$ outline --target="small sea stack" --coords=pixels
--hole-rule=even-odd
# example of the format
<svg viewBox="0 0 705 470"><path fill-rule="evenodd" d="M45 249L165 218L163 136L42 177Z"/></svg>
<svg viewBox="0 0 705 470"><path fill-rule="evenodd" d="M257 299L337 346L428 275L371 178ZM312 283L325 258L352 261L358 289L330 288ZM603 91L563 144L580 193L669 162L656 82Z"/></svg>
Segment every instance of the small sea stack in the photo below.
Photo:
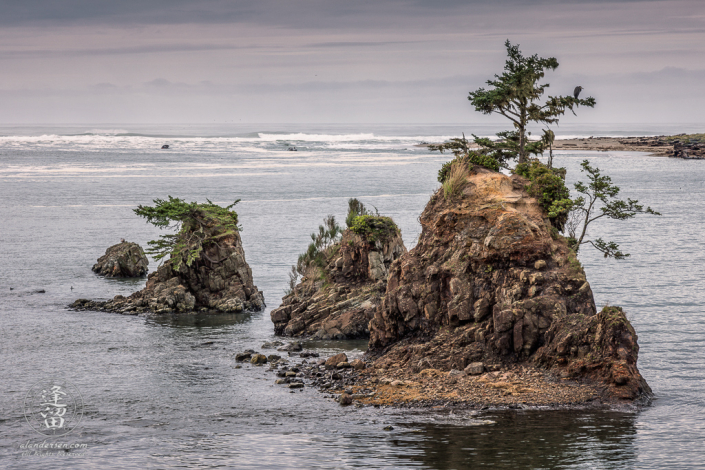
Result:
<svg viewBox="0 0 705 470"><path fill-rule="evenodd" d="M311 248L299 259L298 270L304 276L295 284L297 275L293 273L291 290L282 300L281 306L270 313L276 334L288 336L307 337L318 339L342 339L365 338L369 336L369 323L380 303L384 293L390 265L406 251L398 226L388 217L368 214L360 203L363 214L355 211L348 219L350 227L342 232L342 237L328 246L323 247L311 256L313 252ZM336 225L328 219L327 229ZM327 227L321 226L324 232Z"/></svg>
<svg viewBox="0 0 705 470"><path fill-rule="evenodd" d="M156 257L170 257L157 270L148 276L146 287L128 297L119 295L107 302L79 299L69 306L76 310L101 310L127 314L199 312L208 313L238 313L244 311L261 311L265 306L263 294L254 284L251 270L246 261L239 230L237 214L229 210L232 206L224 208L211 203L204 204L188 203L171 197L168 201L156 200L156 207L140 207L134 211L158 226L167 226L174 219L180 220L181 228L176 235L167 235L157 242L151 242L161 247Z"/></svg>
<svg viewBox="0 0 705 470"><path fill-rule="evenodd" d="M94 272L105 277L126 278L132 278L141 277L147 274L149 261L143 250L137 243L127 242L123 239L120 243L112 246L107 249L104 255L97 259L97 263L91 268Z"/></svg>

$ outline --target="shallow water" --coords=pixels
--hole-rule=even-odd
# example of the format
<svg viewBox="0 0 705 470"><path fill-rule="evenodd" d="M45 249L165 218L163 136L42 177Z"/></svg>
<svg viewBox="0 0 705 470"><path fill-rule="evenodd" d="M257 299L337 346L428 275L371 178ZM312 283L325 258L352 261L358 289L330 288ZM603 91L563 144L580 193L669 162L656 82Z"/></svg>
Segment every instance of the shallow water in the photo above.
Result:
<svg viewBox="0 0 705 470"><path fill-rule="evenodd" d="M234 368L233 354L274 339L268 311L277 306L285 289L288 269L327 213L343 221L348 197L357 197L398 221L407 247L413 247L420 230L417 218L437 185L436 170L451 157L431 154L413 144L458 134L455 127L342 129L319 127L308 130L283 126L217 134L176 128L149 132L92 132L88 129L0 129L0 348L0 419L1 467L21 469L44 468L54 463L72 468L381 468L699 468L705 460L702 380L705 350L703 230L704 163L627 153L559 152L556 158L571 182L580 176L579 162L586 157L610 175L626 197L637 198L665 215L597 225L595 230L633 255L626 261L605 260L587 248L580 254L598 304L622 305L639 334L639 368L658 398L642 411L512 411L462 412L343 408L312 389L294 393L273 385L273 375L255 367ZM237 199L246 256L269 307L261 314L149 318L67 310L65 306L77 298L108 298L140 289L145 280L107 280L89 271L98 256L123 237L144 246L160 232L131 213L134 207L166 195L225 204ZM78 429L63 438L46 438L47 442L87 443L84 457L22 457L21 444L45 440L23 421L24 396L36 381L58 376L80 389L86 413ZM352 355L363 354L365 343L357 342L310 343L325 354L345 349ZM173 146L169 151L158 150L163 142Z"/></svg>

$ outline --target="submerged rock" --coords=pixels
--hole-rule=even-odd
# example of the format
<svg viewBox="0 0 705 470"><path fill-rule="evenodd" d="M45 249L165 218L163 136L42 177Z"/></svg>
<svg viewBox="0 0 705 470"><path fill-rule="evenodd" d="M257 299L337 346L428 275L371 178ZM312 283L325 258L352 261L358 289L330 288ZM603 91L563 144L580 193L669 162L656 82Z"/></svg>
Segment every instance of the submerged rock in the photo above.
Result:
<svg viewBox="0 0 705 470"><path fill-rule="evenodd" d="M146 275L148 271L148 260L142 248L137 243L121 241L123 242L112 246L107 249L104 255L100 257L92 268L93 271L100 275L107 277L122 277L127 278L140 277Z"/></svg>
<svg viewBox="0 0 705 470"><path fill-rule="evenodd" d="M650 389L637 370L637 336L620 308L608 307L597 313L591 289L581 266L563 238L554 233L537 200L525 193L526 180L475 167L470 173L460 196L446 200L441 189L434 194L420 218L423 230L417 245L392 265L385 296L371 323L370 356L376 358L375 367L412 370L417 373L430 370L464 370L471 375L482 374L484 370L499 370L520 365L547 368L558 376L585 380L599 388L603 398L633 400L650 394Z"/></svg>
<svg viewBox="0 0 705 470"><path fill-rule="evenodd" d="M369 336L368 324L382 299L390 265L406 251L398 229L394 225L394 232L387 237L371 237L357 234L349 229L344 232L341 241L329 249L329 258L323 272L303 279L291 292L283 298L281 306L270 313L276 334L290 336L310 336L316 339L341 339L364 338Z"/></svg>

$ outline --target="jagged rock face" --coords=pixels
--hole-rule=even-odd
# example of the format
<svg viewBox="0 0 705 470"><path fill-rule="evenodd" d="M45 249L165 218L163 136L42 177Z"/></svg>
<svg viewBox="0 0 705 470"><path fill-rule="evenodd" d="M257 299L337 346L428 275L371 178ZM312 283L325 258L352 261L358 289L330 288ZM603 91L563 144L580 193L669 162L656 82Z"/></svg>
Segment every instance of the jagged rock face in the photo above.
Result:
<svg viewBox="0 0 705 470"><path fill-rule="evenodd" d="M649 390L635 367L638 348L628 348L630 340L636 346L636 336L626 320L607 325L596 311L592 291L579 264L563 239L552 237L550 225L536 200L523 190L528 181L516 175L511 177L476 167L471 171L461 195L445 201L442 190L435 192L420 219L423 229L418 245L392 265L385 296L371 323L370 349L373 355L390 355L401 361L400 366L418 369L423 362L437 368L463 370L468 364L479 361L499 367L503 364L540 361L542 365L583 373L592 366L584 364L588 357L601 370L611 369L611 365L625 361L628 379L616 378L621 373L582 374L610 386L639 384L626 393L612 395L632 399ZM624 348L608 347L584 331L594 331L600 326L603 335L624 338ZM432 340L442 330L451 335L438 345ZM566 335L580 322L586 322L580 334ZM630 356L622 358L626 349Z"/></svg>
<svg viewBox="0 0 705 470"><path fill-rule="evenodd" d="M102 255L91 269L98 274L108 277L140 277L146 275L149 262L143 250L137 243L127 242L122 242L108 248L103 256Z"/></svg>
<svg viewBox="0 0 705 470"><path fill-rule="evenodd" d="M304 278L293 291L282 299L282 305L271 312L271 318L275 326L275 333L288 336L311 336L318 339L340 339L365 338L369 336L369 323L381 300L391 263L407 251L399 234L385 241L369 242L347 229L340 242L333 248L329 263L325 268L325 280L318 278Z"/></svg>
<svg viewBox="0 0 705 470"><path fill-rule="evenodd" d="M218 243L205 249L200 256L190 267L183 262L179 271L174 270L171 260L167 261L154 272L149 275L146 287L128 297L118 296L107 302L95 302L81 299L73 303L71 308L82 309L94 309L130 313L153 312L159 313L178 312L191 312L199 310L207 310L228 313L236 313L244 310L261 311L265 306L262 292L254 285L251 270L246 261L239 233L232 233L220 239Z"/></svg>

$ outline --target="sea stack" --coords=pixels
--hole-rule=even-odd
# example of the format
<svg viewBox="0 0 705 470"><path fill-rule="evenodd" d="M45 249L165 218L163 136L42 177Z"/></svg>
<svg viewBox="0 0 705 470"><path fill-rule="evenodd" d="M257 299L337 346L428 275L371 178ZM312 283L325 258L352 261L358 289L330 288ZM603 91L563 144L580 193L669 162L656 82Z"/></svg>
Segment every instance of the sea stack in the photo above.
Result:
<svg viewBox="0 0 705 470"><path fill-rule="evenodd" d="M265 306L262 292L254 285L251 270L246 261L239 231L229 231L218 236L217 232L208 235L218 237L218 243L205 246L196 260L189 265L182 262L177 270L174 266L173 259L167 260L154 272L149 275L144 289L126 297L118 295L112 300L104 302L81 299L74 302L70 307L79 310L99 310L130 314L137 314L145 312L161 313L184 312L209 312L236 313L244 311L261 311ZM214 230L206 225L203 230Z"/></svg>
<svg viewBox="0 0 705 470"><path fill-rule="evenodd" d="M385 296L370 325L371 332L369 357L374 358L376 369L408 371L409 378L427 369L473 376L488 372L534 370L558 380L575 380L590 387L602 401L632 401L650 396L651 391L637 369L637 335L620 307L604 307L598 314L590 285L580 264L564 238L553 228L537 200L526 193L527 180L517 175L507 176L472 164L461 190L446 199L442 188L434 194L421 216L422 232L418 244L391 266ZM543 399L537 390L536 403L560 403L560 398ZM483 383L501 378L483 376ZM482 404L483 397L466 397Z"/></svg>
<svg viewBox="0 0 705 470"><path fill-rule="evenodd" d="M129 278L140 277L147 274L149 261L143 250L137 243L122 241L120 243L112 246L107 249L104 255L98 258L97 262L91 269L98 274L106 277Z"/></svg>
<svg viewBox="0 0 705 470"><path fill-rule="evenodd" d="M383 297L390 266L393 262L406 252L399 229L389 217L365 215L355 227L358 233L349 228L344 231L341 240L324 250L324 267L312 267L307 270L306 275L282 300L281 306L271 312L276 334L288 336L311 337L318 339L348 339L369 337L369 324Z"/></svg>

